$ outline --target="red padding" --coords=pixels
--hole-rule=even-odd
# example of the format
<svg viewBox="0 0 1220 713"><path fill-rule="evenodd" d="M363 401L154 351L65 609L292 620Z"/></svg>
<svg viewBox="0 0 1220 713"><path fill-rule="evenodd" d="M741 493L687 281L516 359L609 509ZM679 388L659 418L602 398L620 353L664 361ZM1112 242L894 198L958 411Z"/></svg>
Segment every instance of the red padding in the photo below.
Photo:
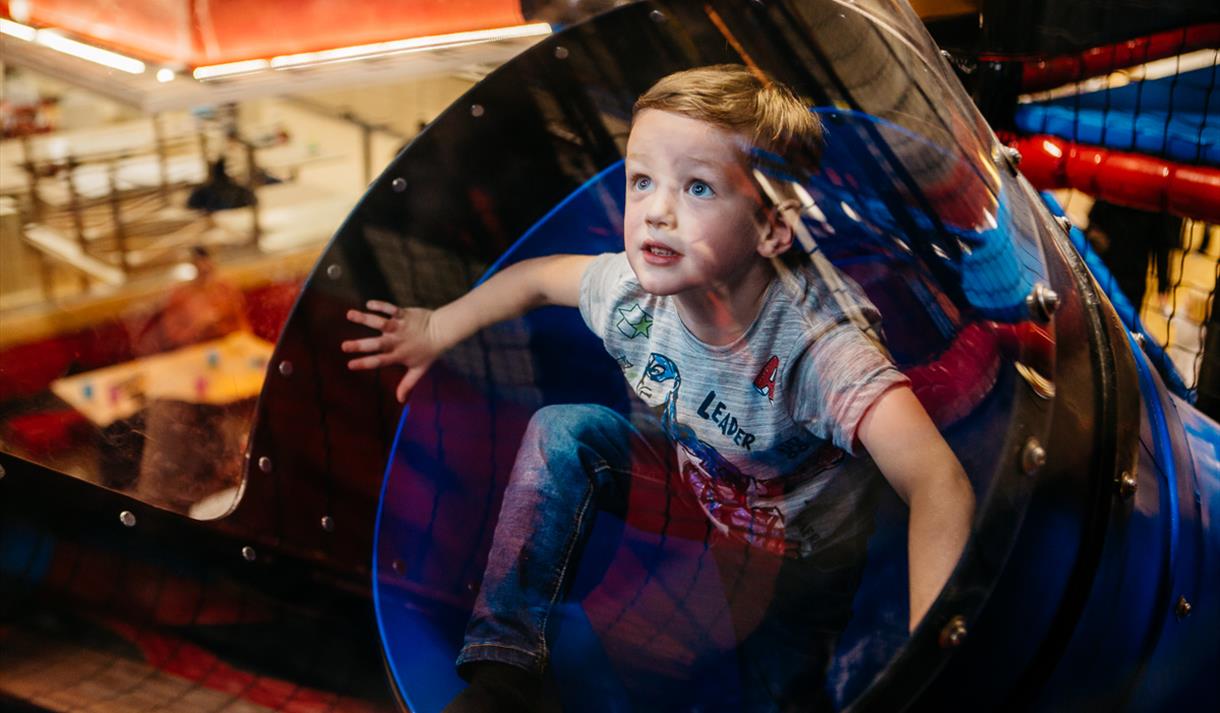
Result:
<svg viewBox="0 0 1220 713"><path fill-rule="evenodd" d="M1213 48L1220 44L1220 23L1207 23L1158 33L1113 44L1091 48L1080 53L1025 60L1022 72L1022 90L1028 92L1047 89L1105 74L1117 70L1199 49ZM1011 58L985 54L980 60L1003 61Z"/></svg>
<svg viewBox="0 0 1220 713"><path fill-rule="evenodd" d="M1021 171L1037 189L1074 188L1113 203L1150 211L1164 212L1211 223L1220 222L1220 169L1182 164L1142 154L1119 152L1093 146L1083 145L1046 135L1020 137L1011 143L1022 153Z"/></svg>

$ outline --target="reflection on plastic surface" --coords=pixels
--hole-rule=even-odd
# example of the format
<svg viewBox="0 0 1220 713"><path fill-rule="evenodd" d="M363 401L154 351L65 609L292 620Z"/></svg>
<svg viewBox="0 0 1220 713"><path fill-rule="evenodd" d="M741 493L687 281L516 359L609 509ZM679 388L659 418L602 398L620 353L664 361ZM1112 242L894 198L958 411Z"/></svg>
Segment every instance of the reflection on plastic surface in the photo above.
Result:
<svg viewBox="0 0 1220 713"><path fill-rule="evenodd" d="M151 504L199 519L216 519L233 510L240 496L246 464L244 454L255 405L288 304L281 293L294 294L299 287L292 283L267 285L245 294L219 275L207 251L198 251L194 258L194 277L173 287L162 297L124 310L99 324L74 333L64 333L5 348L0 360L3 394L0 443L6 452Z"/></svg>
<svg viewBox="0 0 1220 713"><path fill-rule="evenodd" d="M1051 224L1031 193L992 158L990 138L913 18L869 3L848 7L832 3L774 4L764 10L722 3L707 7L676 3L625 8L551 39L494 75L435 123L374 186L355 225L389 283L364 295L405 305L439 305L460 295L475 279L469 266L444 279L446 260L469 265L470 255L503 250L489 272L528 257L559 252L597 253L622 249L622 145L634 95L671 70L717 62L755 62L808 97L827 128L825 157L803 190L801 248L858 282L881 311L886 345L968 472L980 500L1003 471L1005 434L1017 427L1038 432L1040 416L1022 416L1031 397L1016 365L1048 384L1054 372L1052 329L1032 323L1027 298L1034 284L1050 280L1040 246ZM601 403L626 414L635 409L615 364L573 311L554 308L487 330L442 358L415 388L388 467L377 528L375 594L385 647L395 681L413 710L439 710L462 686L453 665L481 580L508 473L530 414L546 403ZM738 646L759 623L779 571L760 553L726 551L697 510L634 488L622 515L599 514L567 597L554 613L550 662L564 701L572 705L688 707L743 700ZM906 507L888 490L879 501L865 569L827 674L826 695L838 708L850 703L906 643ZM436 153L483 145L487 133L518 138L516 146L486 148L473 172L424 181ZM394 207L392 181L403 176L411 192L464 196L466 201L434 208L408 195L408 211ZM618 57L617 80L586 55ZM985 585L956 592L962 607L987 590ZM525 176L548 187L550 198L507 176ZM555 171L568 180L567 192L555 192ZM892 63L911 72L876 72ZM758 182L783 180L763 169Z"/></svg>

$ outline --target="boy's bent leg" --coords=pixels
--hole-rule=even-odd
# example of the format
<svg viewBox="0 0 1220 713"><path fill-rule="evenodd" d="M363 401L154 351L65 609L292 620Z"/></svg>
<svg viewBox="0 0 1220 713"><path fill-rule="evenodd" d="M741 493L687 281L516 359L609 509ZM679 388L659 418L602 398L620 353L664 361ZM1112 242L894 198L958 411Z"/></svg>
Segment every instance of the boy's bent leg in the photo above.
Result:
<svg viewBox="0 0 1220 713"><path fill-rule="evenodd" d="M741 546L719 549L717 558L740 639L737 652L742 688L741 710L753 712L788 711L826 712L835 710L824 679L838 639L851 617L851 605L863 570L866 540L840 547L836 556L811 560L780 557Z"/></svg>
<svg viewBox="0 0 1220 713"><path fill-rule="evenodd" d="M624 511L632 473L652 471L664 473L670 459L664 441L644 435L618 412L598 405L564 405L541 408L530 421L506 488L483 580L457 661L463 674L473 662L490 661L511 664L541 674L548 659L546 632L550 613L570 584L597 510Z"/></svg>

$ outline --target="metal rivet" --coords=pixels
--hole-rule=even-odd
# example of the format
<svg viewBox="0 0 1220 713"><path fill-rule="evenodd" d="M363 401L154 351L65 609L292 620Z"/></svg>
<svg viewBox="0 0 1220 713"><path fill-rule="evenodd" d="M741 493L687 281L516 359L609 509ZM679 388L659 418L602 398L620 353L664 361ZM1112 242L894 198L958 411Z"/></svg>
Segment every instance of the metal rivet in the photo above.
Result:
<svg viewBox="0 0 1220 713"><path fill-rule="evenodd" d="M1056 223L1057 223L1064 233L1070 233L1072 226L1071 220L1066 216L1055 216Z"/></svg>
<svg viewBox="0 0 1220 713"><path fill-rule="evenodd" d="M1026 305L1029 312L1032 316L1042 321L1048 321L1058 308L1060 301L1058 294L1043 283L1039 282L1035 284L1026 299Z"/></svg>
<svg viewBox="0 0 1220 713"><path fill-rule="evenodd" d="M328 515L324 515L321 519L320 523L323 530L327 532L333 532L334 528L334 521L332 517Z"/></svg>
<svg viewBox="0 0 1220 713"><path fill-rule="evenodd" d="M392 189L396 192L400 193L406 190L407 182L404 178L398 177L392 180L391 185Z"/></svg>
<svg viewBox="0 0 1220 713"><path fill-rule="evenodd" d="M1026 442L1021 455L1021 462L1022 470L1027 474L1032 475L1042 468L1046 462L1046 452L1044 448L1036 438L1030 438Z"/></svg>
<svg viewBox="0 0 1220 713"><path fill-rule="evenodd" d="M1179 619L1183 619L1191 613L1193 607L1189 601L1184 596L1180 596L1175 607L1175 614Z"/></svg>
<svg viewBox="0 0 1220 713"><path fill-rule="evenodd" d="M968 633L964 616L959 615L952 618L941 631L939 637L939 645L943 648L951 648L956 647L963 643Z"/></svg>
<svg viewBox="0 0 1220 713"><path fill-rule="evenodd" d="M255 551L253 547L249 546L243 546L241 550L241 554L243 558L247 561L255 561L257 556Z"/></svg>
<svg viewBox="0 0 1220 713"><path fill-rule="evenodd" d="M292 375L293 371L293 364L289 361L285 360L280 362L278 366L278 370L281 375L287 377Z"/></svg>
<svg viewBox="0 0 1220 713"><path fill-rule="evenodd" d="M257 464L260 471L264 473L271 473L273 465L271 459L266 456L258 458Z"/></svg>
<svg viewBox="0 0 1220 713"><path fill-rule="evenodd" d="M398 560L393 560L391 563L391 568L396 574L403 575L405 567L402 561Z"/></svg>
<svg viewBox="0 0 1220 713"><path fill-rule="evenodd" d="M666 17L664 13L658 10L653 10L649 15L650 19L657 23L661 23L665 21Z"/></svg>
<svg viewBox="0 0 1220 713"><path fill-rule="evenodd" d="M1000 168L1007 168L1012 175L1017 175L1019 171L1017 167L1021 159L1021 154L1017 149L1001 144L997 144L994 149L992 155L993 163Z"/></svg>
<svg viewBox="0 0 1220 713"><path fill-rule="evenodd" d="M470 109L470 112L472 116L477 118L483 116L485 112L485 110L483 106L479 104L473 104Z"/></svg>
<svg viewBox="0 0 1220 713"><path fill-rule="evenodd" d="M334 279L338 279L342 274L342 267L337 264L332 264L326 267L326 274L329 278Z"/></svg>
<svg viewBox="0 0 1220 713"><path fill-rule="evenodd" d="M1138 347L1143 348L1145 344L1145 338L1143 334L1138 332L1131 332L1132 338L1135 342Z"/></svg>
<svg viewBox="0 0 1220 713"><path fill-rule="evenodd" d="M137 521L135 514L130 511L124 510L119 515L119 519L122 524L127 527L133 527L136 525Z"/></svg>
<svg viewBox="0 0 1220 713"><path fill-rule="evenodd" d="M1135 474L1129 471L1124 471L1117 479L1118 493L1123 500L1131 498L1136 493L1138 486L1138 480Z"/></svg>
<svg viewBox="0 0 1220 713"><path fill-rule="evenodd" d="M554 51L554 56L558 59L562 60L568 58L569 52L567 48L562 46L557 46Z"/></svg>

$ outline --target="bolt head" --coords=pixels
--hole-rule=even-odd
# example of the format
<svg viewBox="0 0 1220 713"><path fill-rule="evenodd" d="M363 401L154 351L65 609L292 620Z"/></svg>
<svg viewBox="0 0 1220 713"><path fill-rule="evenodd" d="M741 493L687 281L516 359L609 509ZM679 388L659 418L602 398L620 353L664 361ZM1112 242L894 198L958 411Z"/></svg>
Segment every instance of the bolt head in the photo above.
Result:
<svg viewBox="0 0 1220 713"><path fill-rule="evenodd" d="M473 104L470 109L471 116L477 118L483 116L485 112L485 108L480 104Z"/></svg>
<svg viewBox="0 0 1220 713"><path fill-rule="evenodd" d="M271 459L267 456L263 456L258 459L257 464L260 471L264 473L270 473L273 467Z"/></svg>
<svg viewBox="0 0 1220 713"><path fill-rule="evenodd" d="M1118 492L1121 498L1125 499L1129 499L1136 493L1138 485L1138 480L1135 474L1129 471L1125 471L1117 478Z"/></svg>
<svg viewBox="0 0 1220 713"><path fill-rule="evenodd" d="M1027 474L1031 475L1035 473L1045 466L1047 455L1045 449L1036 438L1029 438L1022 451L1021 462L1023 471Z"/></svg>
<svg viewBox="0 0 1220 713"><path fill-rule="evenodd" d="M137 519L134 513L125 509L119 515L120 522L126 527L134 527L137 523Z"/></svg>
<svg viewBox="0 0 1220 713"><path fill-rule="evenodd" d="M327 532L333 532L334 528L334 521L332 517L328 515L321 517L320 524L323 530Z"/></svg>
<svg viewBox="0 0 1220 713"><path fill-rule="evenodd" d="M391 186L393 191L400 193L404 191L407 187L407 182L404 178L399 177L392 179Z"/></svg>
<svg viewBox="0 0 1220 713"><path fill-rule="evenodd" d="M997 167L1002 169L1007 168L1012 175L1017 175L1018 171L1017 166L1021 159L1020 153L1014 148L1001 144L997 144L994 149L992 154L993 162Z"/></svg>
<svg viewBox="0 0 1220 713"><path fill-rule="evenodd" d="M288 377L292 375L293 371L293 366L290 361L284 360L279 363L278 368L279 373L284 377Z"/></svg>
<svg viewBox="0 0 1220 713"><path fill-rule="evenodd" d="M1026 299L1026 305L1031 316L1042 321L1048 321L1055 312L1060 304L1060 297L1055 291L1044 284L1040 282L1035 284Z"/></svg>
<svg viewBox="0 0 1220 713"><path fill-rule="evenodd" d="M327 266L326 271L326 275L331 279L338 279L342 274L342 267L337 264L332 264Z"/></svg>
<svg viewBox="0 0 1220 713"><path fill-rule="evenodd" d="M952 618L942 629L939 636L939 643L942 648L954 648L961 645L965 640L968 633L964 616L959 615Z"/></svg>
<svg viewBox="0 0 1220 713"><path fill-rule="evenodd" d="M554 51L554 56L558 59L562 60L567 58L569 55L569 50L565 47L561 46L557 46Z"/></svg>
<svg viewBox="0 0 1220 713"><path fill-rule="evenodd" d="M241 550L241 554L244 560L249 561L255 561L257 555L253 547L249 546L244 546Z"/></svg>

